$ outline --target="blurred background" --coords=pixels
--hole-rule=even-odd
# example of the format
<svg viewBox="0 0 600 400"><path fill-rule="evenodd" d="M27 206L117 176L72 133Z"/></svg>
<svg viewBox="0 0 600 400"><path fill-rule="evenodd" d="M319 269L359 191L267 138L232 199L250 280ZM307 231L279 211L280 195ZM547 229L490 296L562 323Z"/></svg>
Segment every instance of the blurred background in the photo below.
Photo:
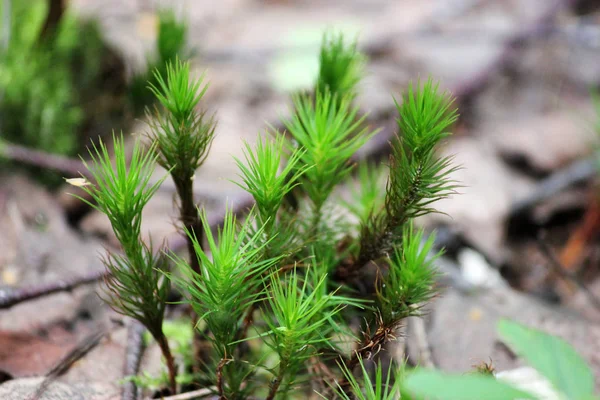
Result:
<svg viewBox="0 0 600 400"><path fill-rule="evenodd" d="M228 180L236 178L237 171L232 156L241 156L242 139L251 141L270 124L277 126L289 114L290 94L311 88L317 75L319 46L325 29L343 32L348 40L355 39L368 60L367 75L360 85L359 104L373 126L383 129L364 150L363 157L385 163L388 141L396 131L394 98L400 98L409 81L431 76L453 95L462 117L441 152L454 155L463 168L454 176L463 185L460 194L434 205L446 214L428 216L418 221L429 230L436 228L456 287L487 288L480 298L462 291L450 292L437 303L427 327L433 353L440 367L466 369L491 355L510 366L511 357L498 355L493 332L498 316L550 322L550 329L579 344L598 371L600 348L600 285L599 274L600 188L596 185L599 102L595 93L600 83L600 2L592 0L233 0L210 1L90 0L0 0L0 285L7 291L79 276L93 276L103 269L97 257L102 246L117 244L107 220L68 195L64 179L78 176L91 139L110 136L113 131L142 135L146 129L144 109L154 106L146 85L154 68L162 74L166 62L179 58L191 60L195 73L211 83L201 106L218 118L215 142L205 165L197 174L196 194L217 220L227 201L238 208L248 204L248 196ZM0 312L0 368L13 378L43 371L65 351L66 343L90 330L98 308L89 287L48 297L49 311L40 317L40 303L30 302ZM173 185L167 180L144 212L144 232L152 232L153 241L169 240L175 247L181 242L174 226ZM47 355L35 365L25 362L33 350ZM11 344L21 351L17 357L1 353ZM15 333L30 338L19 347L13 342ZM41 328L52 341L40 341L37 334ZM92 316L82 322L81 313Z"/></svg>

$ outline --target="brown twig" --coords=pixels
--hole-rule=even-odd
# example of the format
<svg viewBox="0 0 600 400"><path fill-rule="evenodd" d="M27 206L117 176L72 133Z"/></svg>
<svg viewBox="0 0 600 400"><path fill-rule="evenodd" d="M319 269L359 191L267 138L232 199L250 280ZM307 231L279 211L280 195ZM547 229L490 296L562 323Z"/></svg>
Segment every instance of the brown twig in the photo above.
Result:
<svg viewBox="0 0 600 400"><path fill-rule="evenodd" d="M540 236L537 240L538 247L543 255L547 258L552 268L562 279L566 279L576 284L586 295L595 308L600 311L600 300L586 285L576 274L572 273L563 266L548 244Z"/></svg>
<svg viewBox="0 0 600 400"><path fill-rule="evenodd" d="M108 333L104 330L90 335L82 341L82 343L72 350L64 357L59 362L46 376L44 380L40 385L33 396L31 400L38 400L49 386L53 382L59 377L67 372L71 366L86 355L99 344L100 340Z"/></svg>
<svg viewBox="0 0 600 400"><path fill-rule="evenodd" d="M42 297L51 294L64 291L69 291L79 286L86 284L93 283L102 279L107 276L106 271L95 271L85 275L50 283L21 288L8 293L4 291L0 291L0 309L6 309L22 302Z"/></svg>
<svg viewBox="0 0 600 400"><path fill-rule="evenodd" d="M583 260L586 248L590 242L597 234L600 229L600 198L597 192L597 188L594 187L590 196L590 200L581 223L576 228L561 251L559 259L564 267L570 271L576 272L581 261Z"/></svg>
<svg viewBox="0 0 600 400"><path fill-rule="evenodd" d="M29 165L61 172L71 177L79 177L82 173L87 176L87 171L80 160L68 158L45 152L6 142L2 140L0 143L0 156L9 160L23 163Z"/></svg>
<svg viewBox="0 0 600 400"><path fill-rule="evenodd" d="M131 318L128 330L127 347L123 376L128 377L137 375L144 350L144 345L143 334L145 331L145 327L139 322ZM121 399L124 400L137 400L138 396L138 391L137 387L133 381L127 381L123 387Z"/></svg>
<svg viewBox="0 0 600 400"><path fill-rule="evenodd" d="M436 366L433 358L430 344L427 337L427 332L425 326L425 322L422 318L418 317L412 317L408 322L412 328L411 332L414 336L417 347L418 355L419 359L417 364L426 368L435 368Z"/></svg>
<svg viewBox="0 0 600 400"><path fill-rule="evenodd" d="M190 400L205 397L210 395L214 393L215 388L205 388L197 390L188 392L177 395L162 397L161 400ZM147 398L144 400L152 400L151 398Z"/></svg>
<svg viewBox="0 0 600 400"><path fill-rule="evenodd" d="M572 186L589 180L597 174L597 159L595 156L590 158L576 161L557 171L548 177L540 181L530 195L515 202L512 206L510 212L511 218L525 214L533 207Z"/></svg>
<svg viewBox="0 0 600 400"><path fill-rule="evenodd" d="M59 292L72 290L79 286L96 282L108 277L108 272L104 270L102 271L95 271L85 275L49 283L20 288L10 291L0 290L0 309L5 309L26 301L32 300ZM245 192L234 205L236 213L241 213L252 206L252 197ZM180 233L176 236L170 239L170 247L172 251L176 251L187 245L185 239ZM222 222L224 213L209 216L208 218L211 229L215 229Z"/></svg>

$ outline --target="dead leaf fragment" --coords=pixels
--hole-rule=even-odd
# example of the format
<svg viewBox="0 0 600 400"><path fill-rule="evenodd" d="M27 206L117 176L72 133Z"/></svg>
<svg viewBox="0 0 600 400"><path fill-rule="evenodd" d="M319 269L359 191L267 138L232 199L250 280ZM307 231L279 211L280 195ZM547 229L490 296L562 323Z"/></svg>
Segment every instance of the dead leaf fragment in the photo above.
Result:
<svg viewBox="0 0 600 400"><path fill-rule="evenodd" d="M73 186L78 187L82 187L91 185L91 183L87 180L84 178L67 178L69 179L65 179L67 183Z"/></svg>

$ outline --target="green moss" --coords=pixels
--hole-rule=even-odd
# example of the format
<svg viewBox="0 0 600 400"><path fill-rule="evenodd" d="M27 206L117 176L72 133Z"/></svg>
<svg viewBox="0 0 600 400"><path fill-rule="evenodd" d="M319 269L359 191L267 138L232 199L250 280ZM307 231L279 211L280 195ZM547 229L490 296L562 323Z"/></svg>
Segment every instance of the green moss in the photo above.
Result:
<svg viewBox="0 0 600 400"><path fill-rule="evenodd" d="M0 55L0 89L2 96L0 103L0 115L2 115L2 138L29 147L65 155L74 155L78 147L78 131L84 119L84 112L79 104L83 96L81 92L98 76L100 51L102 43L94 25L77 21L72 15L65 15L59 26L56 37L47 42L39 43L38 38L46 11L45 2L33 1L26 4L18 2L13 6L11 21L11 34L7 49Z"/></svg>
<svg viewBox="0 0 600 400"><path fill-rule="evenodd" d="M173 65L177 59L184 60L190 55L185 53L185 47L187 36L187 26L184 22L177 20L174 14L171 10L163 10L159 12L159 24L156 48L157 55L154 60L150 61L146 71L133 77L129 87L129 100L136 115L141 115L145 108L153 104L155 100L154 94L149 87L158 85L158 78L167 79L167 65Z"/></svg>

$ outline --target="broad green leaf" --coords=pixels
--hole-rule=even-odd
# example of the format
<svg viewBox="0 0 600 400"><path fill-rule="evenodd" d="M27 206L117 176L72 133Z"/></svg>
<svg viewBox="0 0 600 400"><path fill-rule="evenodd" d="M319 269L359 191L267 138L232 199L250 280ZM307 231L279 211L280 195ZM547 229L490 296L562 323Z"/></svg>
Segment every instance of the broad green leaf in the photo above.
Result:
<svg viewBox="0 0 600 400"><path fill-rule="evenodd" d="M500 320L498 330L501 338L507 345L554 385L562 393L572 400L586 399L593 395L594 381L592 371L581 357L568 343L561 339L540 331L506 320Z"/></svg>
<svg viewBox="0 0 600 400"><path fill-rule="evenodd" d="M456 375L443 373L438 371L421 369L409 374L403 385L404 389L413 395L430 399L445 400L504 400L527 399L536 399L533 395L527 393L501 382L490 376L475 374Z"/></svg>

